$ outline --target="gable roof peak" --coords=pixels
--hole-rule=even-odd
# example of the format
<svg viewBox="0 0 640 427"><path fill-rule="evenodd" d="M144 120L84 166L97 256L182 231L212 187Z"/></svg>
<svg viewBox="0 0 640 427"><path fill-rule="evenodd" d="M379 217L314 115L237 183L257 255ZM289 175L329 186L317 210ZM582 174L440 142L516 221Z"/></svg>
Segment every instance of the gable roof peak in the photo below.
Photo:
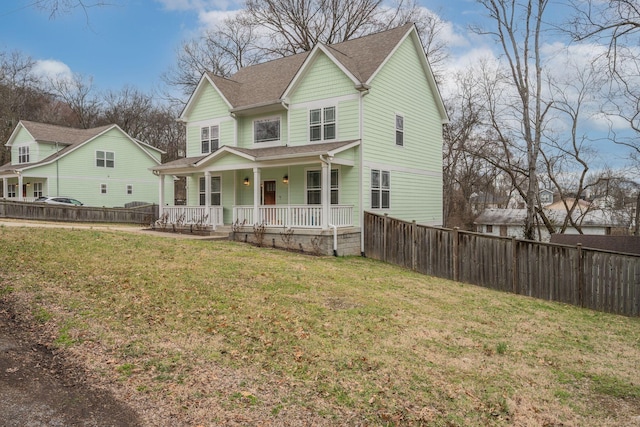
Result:
<svg viewBox="0 0 640 427"><path fill-rule="evenodd" d="M361 84L366 84L395 48L411 29L415 27L412 22L398 27L333 44L317 43L312 50L280 58L241 68L234 74L228 77L224 77L208 72L207 77L233 109L279 102L312 53L321 50L329 54ZM265 85L265 81L270 83Z"/></svg>

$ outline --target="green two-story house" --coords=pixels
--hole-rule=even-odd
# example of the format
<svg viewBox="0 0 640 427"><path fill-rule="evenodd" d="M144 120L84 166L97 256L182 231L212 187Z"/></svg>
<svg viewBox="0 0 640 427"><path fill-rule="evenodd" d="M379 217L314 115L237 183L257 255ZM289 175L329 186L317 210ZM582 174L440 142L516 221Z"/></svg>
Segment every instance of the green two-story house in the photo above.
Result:
<svg viewBox="0 0 640 427"><path fill-rule="evenodd" d="M171 176L162 176L167 182L162 198L158 193L158 177L149 169L161 164L161 150L131 137L115 124L88 129L80 129L22 120L18 123L6 144L11 149L11 162L0 166L0 178L2 182L3 198L7 200L31 202L42 196L65 196L80 200L85 206L106 207L122 207L131 202L159 203L161 198L165 200L173 200L173 180Z"/></svg>
<svg viewBox="0 0 640 427"><path fill-rule="evenodd" d="M360 254L362 246L361 228L365 210L425 224L442 225L442 126L448 119L415 26L410 24L395 29L332 45L317 44L311 51L244 68L227 78L205 73L180 116L187 126L187 158L151 168L161 175L187 176L187 206L162 206L165 220L206 223L216 228L235 226L236 231L262 225L271 236L265 241L279 246L283 229L298 236L326 237L327 246L340 254ZM241 233L241 238L251 238L251 232Z"/></svg>

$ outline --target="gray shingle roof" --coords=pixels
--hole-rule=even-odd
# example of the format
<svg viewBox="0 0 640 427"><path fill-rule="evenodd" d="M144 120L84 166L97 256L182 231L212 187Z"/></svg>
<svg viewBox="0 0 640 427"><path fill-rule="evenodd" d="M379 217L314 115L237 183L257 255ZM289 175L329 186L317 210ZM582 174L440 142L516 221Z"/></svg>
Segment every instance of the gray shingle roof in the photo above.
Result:
<svg viewBox="0 0 640 427"><path fill-rule="evenodd" d="M278 102L308 57L309 52L290 56L243 68L228 78L221 77L208 73L209 77L232 105L232 109ZM414 24L408 24L390 30L327 46L327 50L361 83L366 83L407 33L412 28Z"/></svg>
<svg viewBox="0 0 640 427"><path fill-rule="evenodd" d="M19 123L21 123L24 127L34 138L37 142L46 142L59 143L69 145L80 144L96 136L113 126L113 124L90 129L78 129L23 120Z"/></svg>
<svg viewBox="0 0 640 427"><path fill-rule="evenodd" d="M358 140L345 141L329 143L308 144L297 146L278 146L252 149L226 146L221 147L218 151L223 150L244 154L254 158L254 161L262 161L276 158L295 157L301 157L325 155L358 142ZM183 158L154 167L153 170L171 170L189 168L194 168L196 164L212 155L208 155Z"/></svg>

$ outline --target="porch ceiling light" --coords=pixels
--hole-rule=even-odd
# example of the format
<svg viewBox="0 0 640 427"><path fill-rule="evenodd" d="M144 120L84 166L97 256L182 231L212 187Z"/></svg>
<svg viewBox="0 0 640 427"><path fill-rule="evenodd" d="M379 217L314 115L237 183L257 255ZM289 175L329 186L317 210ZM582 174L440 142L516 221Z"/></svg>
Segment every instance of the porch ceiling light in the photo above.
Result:
<svg viewBox="0 0 640 427"><path fill-rule="evenodd" d="M289 180L288 175L284 175L282 182L286 184L290 181Z"/></svg>
<svg viewBox="0 0 640 427"><path fill-rule="evenodd" d="M246 176L243 182L243 183L245 186L249 186L250 184L249 178L247 177Z"/></svg>

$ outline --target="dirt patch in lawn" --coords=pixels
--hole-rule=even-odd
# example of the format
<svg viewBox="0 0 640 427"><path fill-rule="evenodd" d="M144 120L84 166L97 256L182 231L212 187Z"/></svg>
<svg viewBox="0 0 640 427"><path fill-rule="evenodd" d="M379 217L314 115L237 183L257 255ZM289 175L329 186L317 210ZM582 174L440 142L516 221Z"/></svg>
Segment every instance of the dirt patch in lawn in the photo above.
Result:
<svg viewBox="0 0 640 427"><path fill-rule="evenodd" d="M116 400L110 392L92 385L83 369L70 362L59 352L47 346L37 327L21 322L7 300L4 298L0 300L0 387L2 394L0 401L0 424L7 427L28 425L33 426L137 426L141 424L138 414L122 402Z"/></svg>

